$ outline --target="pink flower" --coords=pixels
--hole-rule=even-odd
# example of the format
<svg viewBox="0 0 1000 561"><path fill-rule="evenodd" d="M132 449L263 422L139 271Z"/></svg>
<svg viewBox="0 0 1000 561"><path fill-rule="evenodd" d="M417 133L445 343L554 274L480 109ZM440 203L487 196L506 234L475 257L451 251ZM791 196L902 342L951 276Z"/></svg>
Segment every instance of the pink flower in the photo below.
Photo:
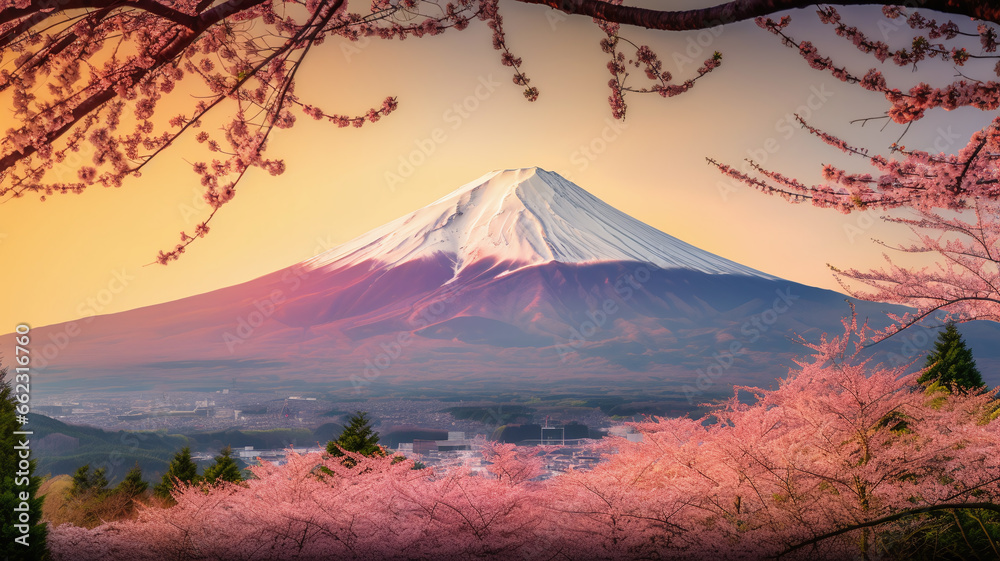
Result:
<svg viewBox="0 0 1000 561"><path fill-rule="evenodd" d="M97 173L96 169L92 167L88 166L83 166L78 171L78 176L80 180L86 183L92 183L96 177Z"/></svg>

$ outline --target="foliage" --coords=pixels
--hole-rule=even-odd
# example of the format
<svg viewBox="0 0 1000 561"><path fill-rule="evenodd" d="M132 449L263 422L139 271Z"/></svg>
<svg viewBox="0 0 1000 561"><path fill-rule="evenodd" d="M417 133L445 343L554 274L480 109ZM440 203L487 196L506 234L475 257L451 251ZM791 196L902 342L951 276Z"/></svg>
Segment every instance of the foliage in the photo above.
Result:
<svg viewBox="0 0 1000 561"><path fill-rule="evenodd" d="M379 434L373 430L370 419L366 412L359 411L349 417L347 425L337 439L327 444L327 453L337 457L344 456L344 452L354 452L366 456L378 456L386 454L384 448L379 445ZM345 461L350 462L348 457Z"/></svg>
<svg viewBox="0 0 1000 561"><path fill-rule="evenodd" d="M281 428L277 429L255 430L243 430L229 429L221 431L195 432L185 434L195 449L220 448L227 445L234 446L252 446L256 449L281 449L291 446L308 446L315 445L317 436L314 432L303 428Z"/></svg>
<svg viewBox="0 0 1000 561"><path fill-rule="evenodd" d="M120 483L114 488L113 492L127 495L133 497L143 494L148 488L148 483L143 480L142 472L140 467L137 463L126 475Z"/></svg>
<svg viewBox="0 0 1000 561"><path fill-rule="evenodd" d="M966 345L954 323L949 323L944 331L940 333L933 352L927 357L924 371L918 380L922 385L935 381L947 388L954 386L962 390L981 390L986 386L977 367L971 351Z"/></svg>
<svg viewBox="0 0 1000 561"><path fill-rule="evenodd" d="M40 473L72 475L79 466L87 464L106 468L105 475L112 484L119 482L130 466L138 462L144 472L158 477L165 472L174 452L191 442L190 438L175 434L168 434L164 431L108 431L95 427L71 425L44 415L30 413L28 419L37 440L52 434L61 434L77 439L79 445L73 450L39 452L38 469ZM113 457L114 463L108 460Z"/></svg>
<svg viewBox="0 0 1000 561"><path fill-rule="evenodd" d="M537 451L528 451L513 444L506 443L488 442L483 446L482 451L485 460L489 462L488 471L495 476L497 480L512 485L517 485L531 480L543 473L542 462L537 456Z"/></svg>
<svg viewBox="0 0 1000 561"><path fill-rule="evenodd" d="M196 483L201 480L197 473L198 469L191 456L189 447L185 447L176 453L160 483L154 487L154 494L161 498L169 498L177 483L184 483L191 484Z"/></svg>
<svg viewBox="0 0 1000 561"><path fill-rule="evenodd" d="M884 245L904 253L928 254L939 259L935 267L908 267L897 264L886 254L886 268L869 271L831 267L844 288L856 298L909 305L917 311L890 317L896 322L879 335L884 338L941 311L956 321L979 319L1000 321L1000 184L997 179L997 160L1000 156L1000 117L971 135L967 143L952 154L909 149L893 142L889 156L873 155L797 117L800 124L821 141L869 165L867 173L824 164L822 172L825 183L812 185L767 169L750 159L741 169L709 159L722 172L768 194L776 194L793 202L810 201L813 205L845 212L895 211L880 218L910 227L916 239L910 244ZM931 110L972 108L991 113L1000 107L1000 82L987 78L1000 72L1000 66L992 66L997 47L995 27L982 23L968 29L952 21L941 22L898 6L884 6L885 25L896 29L904 25L890 20L903 20L916 34L895 48L847 23L833 6L820 6L817 11L820 21L876 61L914 69L936 59L946 64L963 67L956 81L938 86L922 82L905 91L891 86L878 68L872 68L862 75L838 64L809 41L797 41L790 33L791 18L783 15L778 22L762 15L756 18L757 25L781 38L782 44L798 52L810 66L841 81L883 95L888 104L885 120L909 126L925 117ZM982 54L972 54L964 43L971 36L979 39ZM999 14L993 6L988 13L979 14L996 22ZM988 66L979 67L983 76L973 77L978 62L991 61Z"/></svg>
<svg viewBox="0 0 1000 561"><path fill-rule="evenodd" d="M982 412L995 407L996 391L927 396L913 374L861 360L856 355L867 339L866 329L846 320L845 334L813 343L814 356L802 362L776 389L739 388L753 398L750 404L735 395L703 418L655 418L632 424L644 437L638 443L615 437L602 442L606 459L589 470L576 470L540 481L541 460L527 449L493 442L482 446L487 469L479 474L466 464L414 470L410 461L343 450L343 456L289 454L287 464L252 466L256 478L239 485L224 483L206 490L196 485L182 485L175 491L176 507L146 510L135 520L109 524L93 531L68 525L53 529L52 548L55 559L253 558L260 559L388 557L470 559L761 559L781 555L781 559L963 559L999 546L1000 470L994 455L1000 443L1000 421L982 422Z"/></svg>
<svg viewBox="0 0 1000 561"><path fill-rule="evenodd" d="M3 524L0 534L2 541L0 552L6 559L38 560L45 558L48 527L42 520L42 510L43 498L37 495L42 479L35 475L36 461L30 458L26 471L22 469L18 447L24 439L30 440L32 436L14 435L15 431L28 430L17 418L17 401L7 378L8 372L7 367L0 367L0 506L2 510ZM25 534L14 526L21 523L20 516L23 511L28 516L27 547L14 541ZM22 493L27 493L27 500L22 502ZM15 376L15 382L24 382Z"/></svg>
<svg viewBox="0 0 1000 561"><path fill-rule="evenodd" d="M90 528L109 522L127 519L134 516L138 504L143 501L148 485L143 479L140 466L136 464L114 488L109 488L103 467L91 471L89 464L79 467L73 476L71 487L67 490L65 500L49 519L52 524L57 525L67 523Z"/></svg>
<svg viewBox="0 0 1000 561"><path fill-rule="evenodd" d="M238 464L231 456L232 450L231 446L226 446L221 451L220 455L216 456L213 464L205 469L201 480L208 484L217 484L224 481L225 482L235 483L243 480L242 471Z"/></svg>
<svg viewBox="0 0 1000 561"><path fill-rule="evenodd" d="M102 467L90 472L90 465L86 464L78 468L73 477L73 482L69 492L70 496L78 496L90 494L95 495L103 493L107 489L108 482L105 476L106 468Z"/></svg>
<svg viewBox="0 0 1000 561"><path fill-rule="evenodd" d="M971 559L985 559L992 555L1000 558L997 548L1000 544L1000 513L989 510L971 508L958 510L935 512L925 515L919 515L913 520L903 524L901 531L890 540L886 540L886 546L891 558L917 561L934 560L963 561Z"/></svg>
<svg viewBox="0 0 1000 561"><path fill-rule="evenodd" d="M187 445L193 449L220 448L226 445L239 446L250 445L257 449L282 449L288 446L313 446L318 440L325 442L339 435L343 427L333 422L313 431L306 429L291 429L203 431L169 435L165 430L125 431L108 431L94 427L67 424L57 419L32 413L28 417L36 440L57 433L72 437L80 441L77 449L58 452L49 450L38 458L38 472L71 475L81 464L106 467L106 478L114 485L125 476L128 467L138 462L143 473L157 482L166 471L175 452ZM109 462L108 458L116 458L114 463Z"/></svg>

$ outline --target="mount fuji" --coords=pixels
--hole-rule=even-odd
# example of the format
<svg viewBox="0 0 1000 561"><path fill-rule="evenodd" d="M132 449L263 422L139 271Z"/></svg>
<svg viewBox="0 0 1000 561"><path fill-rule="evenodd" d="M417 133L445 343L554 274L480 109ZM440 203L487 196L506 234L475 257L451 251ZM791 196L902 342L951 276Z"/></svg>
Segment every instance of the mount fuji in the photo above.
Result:
<svg viewBox="0 0 1000 561"><path fill-rule="evenodd" d="M502 264L504 272L509 273L527 266L553 262L570 263L595 263L605 261L630 261L650 263L665 268L686 269L712 274L731 274L775 278L694 247L641 222L610 206L557 174L536 167L491 172L465 185L435 202L305 262L308 267L341 267L371 261L391 267L410 261L435 258L440 254L452 259L456 276L467 267L487 259Z"/></svg>
<svg viewBox="0 0 1000 561"><path fill-rule="evenodd" d="M504 392L627 393L690 401L730 394L733 384L771 385L807 350L792 340L793 334L816 340L821 332L841 333L840 319L850 311L843 294L790 282L701 250L622 213L555 173L532 167L490 172L425 207L301 263L242 284L167 303L35 329L35 341L65 342L54 353L43 354L37 384L53 391L83 389L121 390L219 388L236 378L244 383L346 394L413 396L493 394ZM998 384L1000 326L977 321L962 328L989 383ZM881 358L908 362L933 345L934 334L919 329L882 343ZM884 312L898 307L859 301L858 314L884 324ZM3 336L0 348L12 348L12 336Z"/></svg>

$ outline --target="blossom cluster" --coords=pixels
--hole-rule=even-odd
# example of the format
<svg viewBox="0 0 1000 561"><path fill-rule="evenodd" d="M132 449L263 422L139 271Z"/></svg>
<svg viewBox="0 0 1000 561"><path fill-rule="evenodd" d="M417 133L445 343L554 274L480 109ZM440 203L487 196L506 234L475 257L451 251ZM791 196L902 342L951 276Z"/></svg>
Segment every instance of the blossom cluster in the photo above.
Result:
<svg viewBox="0 0 1000 561"><path fill-rule="evenodd" d="M823 184L808 184L766 169L752 161L741 170L709 159L720 171L760 191L847 213L874 209L912 212L887 216L882 219L911 227L917 242L889 247L903 252L934 254L940 259L934 268L913 268L897 265L887 256L887 268L872 271L832 268L846 291L856 297L913 306L917 311L892 317L898 322L879 335L888 338L899 330L940 312L955 320L988 319L1000 321L1000 220L1000 171L996 165L1000 154L1000 118L994 118L954 152L934 154L893 143L890 156L871 154L798 118L799 123L810 133L833 148L862 159L874 172L853 172L827 163L822 169ZM780 37L783 44L796 50L812 68L829 73L840 80L880 94L889 102L885 118L909 126L934 109L953 110L966 107L992 112L1000 108L1000 81L962 77L938 87L922 82L905 91L890 86L884 74L875 67L860 76L835 63L809 41L796 42L789 33L790 16L776 21L766 17L757 18L758 26ZM884 7L883 14L890 19L902 19L916 34L907 47L892 49L886 42L870 38L854 26L847 25L836 9L825 5L817 10L820 21L881 63L889 60L902 67L935 58L961 67L974 59L995 58L997 33L991 24L977 24L975 33L964 32L952 21L941 23L900 7ZM965 46L945 46L958 37L979 37L982 54L972 55Z"/></svg>
<svg viewBox="0 0 1000 561"><path fill-rule="evenodd" d="M366 36L382 39L433 36L452 28L465 29L473 19L485 20L493 31L493 43L530 101L539 95L520 68L521 60L508 50L496 0L455 0L442 6L421 0L374 0L368 14L350 13L344 0L310 0L304 3L243 0L207 3L196 0L142 0L62 15L43 3L17 2L18 14L0 19L0 50L16 54L12 64L0 70L0 93L9 97L13 123L0 141L0 197L39 193L42 199L55 193L82 193L90 186L120 187L128 177L138 177L147 164L187 135L202 145L216 159L192 165L210 209L206 224L234 197L243 178L254 168L279 176L286 168L282 160L265 155L271 132L294 127L298 113L343 127L358 127L381 120L397 108L397 97L388 95L381 104L354 115L326 111L300 98L295 89L295 77L312 48L335 36L354 42ZM182 243L158 255L156 261L163 264L178 258L192 241L208 232L207 226L181 235ZM69 181L50 172L52 168L79 154L86 156ZM228 113L220 130L213 132L201 129L208 117Z"/></svg>
<svg viewBox="0 0 1000 561"><path fill-rule="evenodd" d="M251 468L254 478L239 484L177 485L171 508L145 507L136 520L109 523L89 530L67 524L49 529L48 543L55 561L194 559L278 560L283 559L760 559L778 556L789 559L906 558L911 552L903 536L924 535L932 545L942 532L940 521L926 513L936 509L974 509L1000 500L1000 471L995 452L1000 443L996 394L925 390L903 366L886 368L858 358L867 332L851 318L842 335L807 344L815 354L801 361L775 389L743 388L703 418L652 418L629 424L643 436L638 442L612 437L594 447L604 460L590 469L575 469L548 479L539 479L542 465L536 449L493 443L482 446L487 470L479 474L463 463L425 470L390 455L371 457L345 451L351 462L324 454L288 454L285 465L265 463Z"/></svg>

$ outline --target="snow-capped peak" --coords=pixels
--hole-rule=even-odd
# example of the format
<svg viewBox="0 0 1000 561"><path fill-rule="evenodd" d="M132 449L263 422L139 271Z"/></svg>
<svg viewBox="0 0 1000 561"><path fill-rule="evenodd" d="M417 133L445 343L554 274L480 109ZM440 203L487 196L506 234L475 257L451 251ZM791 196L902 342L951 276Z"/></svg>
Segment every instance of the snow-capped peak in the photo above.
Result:
<svg viewBox="0 0 1000 561"><path fill-rule="evenodd" d="M637 220L614 208L555 173L534 167L493 171L465 185L427 206L308 260L305 265L317 268L348 266L370 260L392 266L408 261L443 254L453 259L456 274L467 265L486 258L510 263L510 269L547 262L586 263L605 261L635 261L651 263L663 268L681 268L716 274L734 274L770 278L774 277L699 249Z"/></svg>

